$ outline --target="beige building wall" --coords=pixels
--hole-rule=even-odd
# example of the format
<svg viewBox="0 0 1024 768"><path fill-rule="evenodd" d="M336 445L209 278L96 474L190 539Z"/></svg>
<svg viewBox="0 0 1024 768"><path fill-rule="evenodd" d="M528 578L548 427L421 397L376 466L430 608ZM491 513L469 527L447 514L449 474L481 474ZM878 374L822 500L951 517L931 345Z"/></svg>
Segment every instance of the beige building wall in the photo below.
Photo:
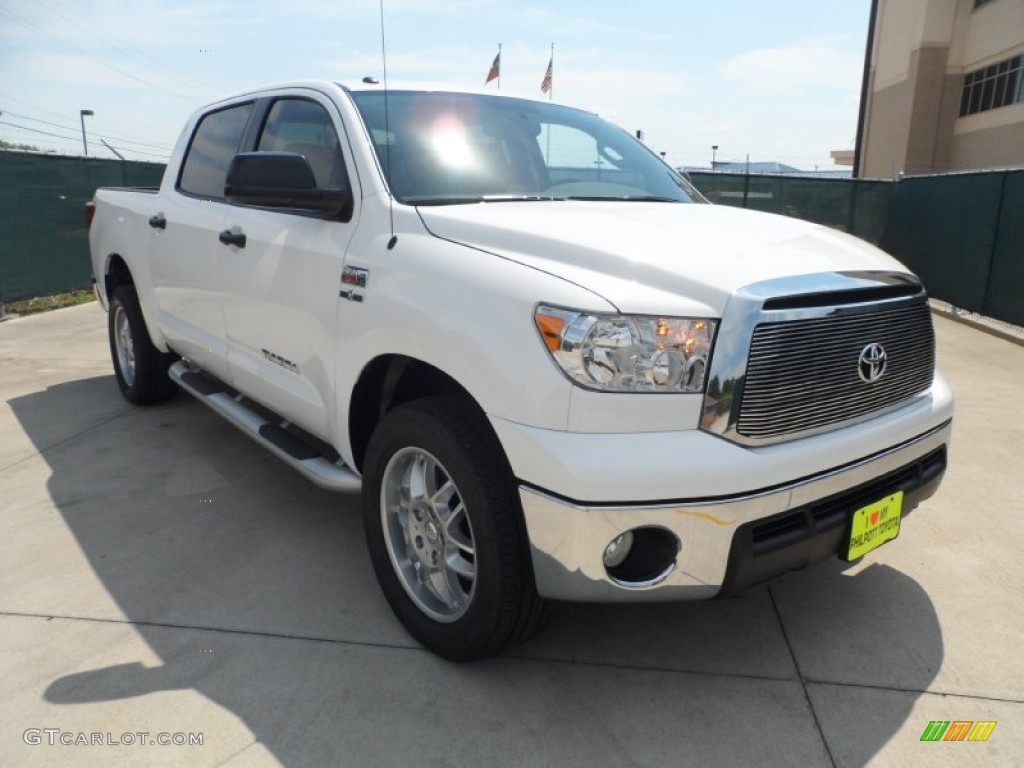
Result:
<svg viewBox="0 0 1024 768"><path fill-rule="evenodd" d="M878 5L860 148L860 176L864 178L892 178L896 176L991 168L1024 167L1024 104L1011 105L962 118L958 116L964 74L1024 52L1024 0L994 0L975 10L973 0L878 0Z"/></svg>

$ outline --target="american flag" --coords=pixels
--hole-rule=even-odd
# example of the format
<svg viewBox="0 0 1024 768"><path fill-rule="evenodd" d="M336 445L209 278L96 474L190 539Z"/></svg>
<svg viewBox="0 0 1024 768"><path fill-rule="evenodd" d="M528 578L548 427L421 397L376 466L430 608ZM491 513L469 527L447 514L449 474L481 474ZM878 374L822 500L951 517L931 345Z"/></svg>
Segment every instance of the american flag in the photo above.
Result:
<svg viewBox="0 0 1024 768"><path fill-rule="evenodd" d="M542 92L546 93L550 92L552 88L553 68L553 56L549 63L542 81L541 88Z"/></svg>
<svg viewBox="0 0 1024 768"><path fill-rule="evenodd" d="M500 75L500 51L495 57L486 79L485 81L485 85L492 80L497 79Z"/></svg>

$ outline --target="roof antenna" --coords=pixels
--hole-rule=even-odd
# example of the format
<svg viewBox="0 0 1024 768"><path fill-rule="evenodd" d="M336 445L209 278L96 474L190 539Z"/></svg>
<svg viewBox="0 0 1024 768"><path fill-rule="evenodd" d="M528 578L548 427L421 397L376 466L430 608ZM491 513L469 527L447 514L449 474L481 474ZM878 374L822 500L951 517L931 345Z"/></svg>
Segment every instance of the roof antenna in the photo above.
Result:
<svg viewBox="0 0 1024 768"><path fill-rule="evenodd" d="M392 171L390 154L391 138L389 127L388 92L386 58L384 12L384 0L379 0L383 73L384 95L385 130L385 148L387 171L387 181L389 189L389 215L391 236L387 244L387 250L393 249L397 243L398 239L394 229L394 196L392 190Z"/></svg>

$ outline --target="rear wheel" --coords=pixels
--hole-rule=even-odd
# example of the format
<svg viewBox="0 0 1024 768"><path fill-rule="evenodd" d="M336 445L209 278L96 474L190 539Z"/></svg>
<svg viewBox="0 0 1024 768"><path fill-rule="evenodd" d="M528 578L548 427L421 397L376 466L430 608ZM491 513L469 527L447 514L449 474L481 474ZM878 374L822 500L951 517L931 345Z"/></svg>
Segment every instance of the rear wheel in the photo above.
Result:
<svg viewBox="0 0 1024 768"><path fill-rule="evenodd" d="M162 402L173 396L177 390L177 385L168 377L168 369L175 358L173 354L161 352L153 345L144 321L134 285L122 284L113 291L109 308L108 329L112 361L119 388L126 399L135 404L146 404Z"/></svg>
<svg viewBox="0 0 1024 768"><path fill-rule="evenodd" d="M443 395L400 406L385 417L369 441L364 468L364 522L371 557L383 593L402 624L426 648L447 659L462 661L492 654L509 644L524 641L538 632L546 615L545 603L536 593L516 483L495 435L469 401L456 397Z"/></svg>

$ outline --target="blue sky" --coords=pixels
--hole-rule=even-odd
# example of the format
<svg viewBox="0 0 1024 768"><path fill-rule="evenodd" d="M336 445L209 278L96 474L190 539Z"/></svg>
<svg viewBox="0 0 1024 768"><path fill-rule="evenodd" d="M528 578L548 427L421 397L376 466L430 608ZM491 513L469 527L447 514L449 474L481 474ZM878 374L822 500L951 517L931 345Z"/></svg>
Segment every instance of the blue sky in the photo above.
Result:
<svg viewBox="0 0 1024 768"><path fill-rule="evenodd" d="M647 143L674 165L708 165L714 143L720 160L776 160L807 169L832 167L829 150L853 148L869 0L677 0L506 2L495 0L384 0L389 77L480 87L501 42L503 90L538 96L553 41L555 100L596 111L630 130L643 128ZM73 154L81 153L79 109L95 110L86 120L91 138L102 137L129 158L165 160L185 118L199 105L244 88L299 78L328 78L343 82L381 73L378 0L185 0L173 3L139 0L0 0L0 138ZM90 146L90 155L113 156L103 146Z"/></svg>

